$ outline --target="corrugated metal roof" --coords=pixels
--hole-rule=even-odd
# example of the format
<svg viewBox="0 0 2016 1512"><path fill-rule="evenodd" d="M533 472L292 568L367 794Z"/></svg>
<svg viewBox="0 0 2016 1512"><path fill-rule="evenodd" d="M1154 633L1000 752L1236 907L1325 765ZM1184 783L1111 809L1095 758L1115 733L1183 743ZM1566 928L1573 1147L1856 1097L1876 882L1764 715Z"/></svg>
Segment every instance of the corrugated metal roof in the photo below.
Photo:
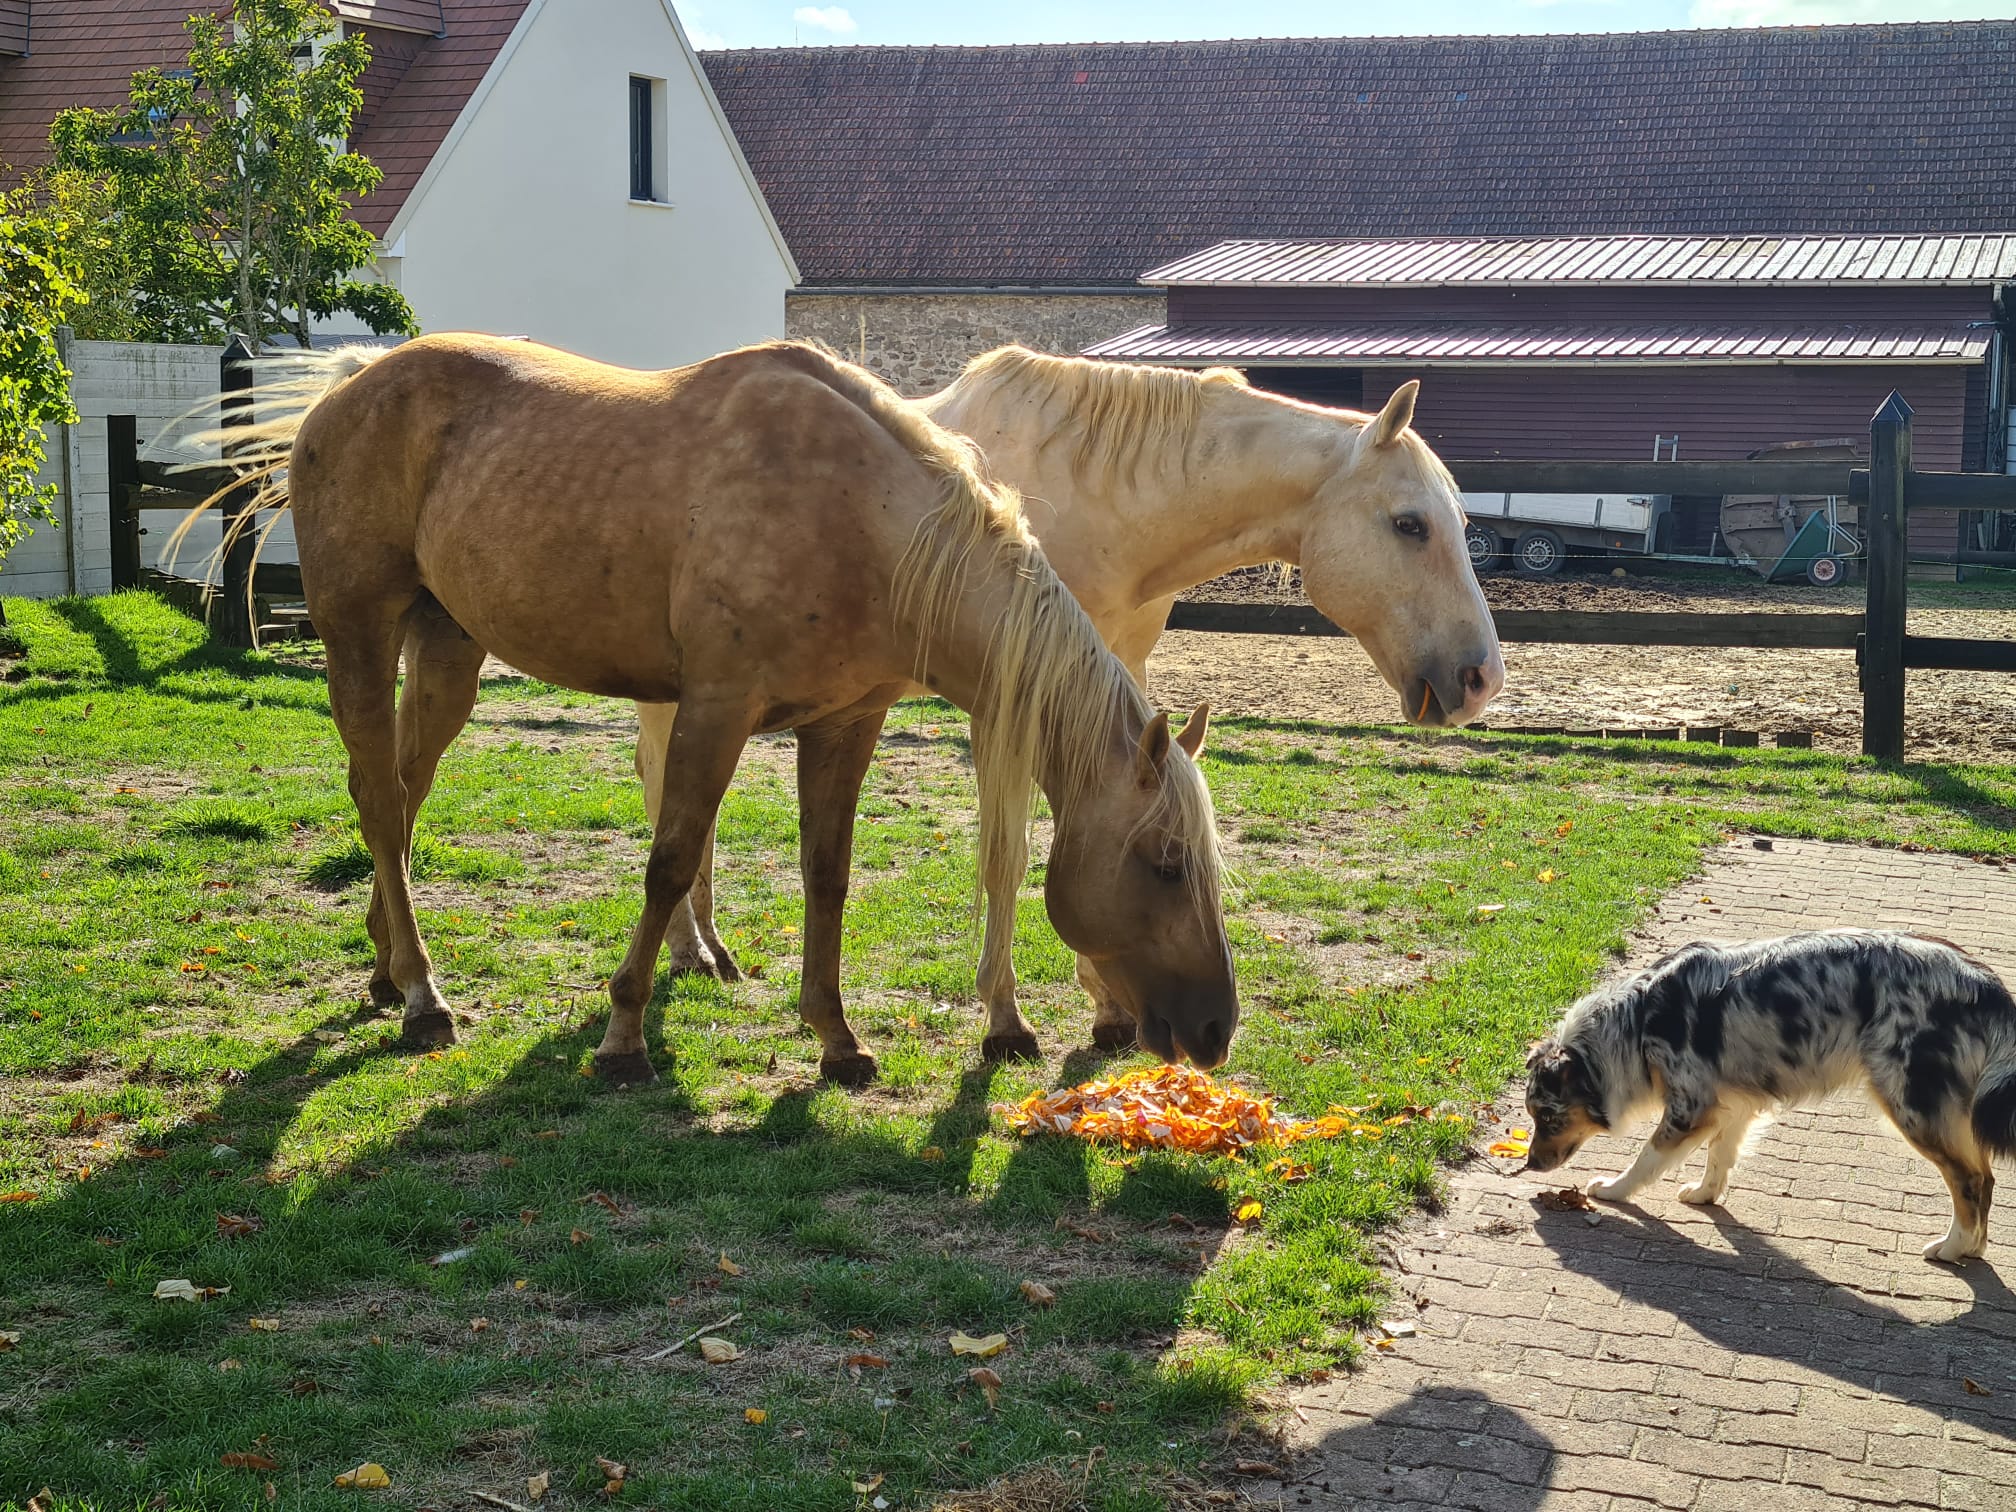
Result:
<svg viewBox="0 0 2016 1512"><path fill-rule="evenodd" d="M2016 233L1936 236L1601 236L1331 240L1228 240L1142 275L1144 284L1323 287L1549 284L1813 284L1858 283L1984 285L2016 280Z"/></svg>
<svg viewBox="0 0 2016 1512"><path fill-rule="evenodd" d="M1961 364L1981 361L1989 345L1988 331L1947 325L1902 324L1768 325L1749 324L1527 325L1379 323L1343 324L1147 325L1085 349L1087 357L1161 363L1417 365L1584 364L1823 364L1834 363Z"/></svg>

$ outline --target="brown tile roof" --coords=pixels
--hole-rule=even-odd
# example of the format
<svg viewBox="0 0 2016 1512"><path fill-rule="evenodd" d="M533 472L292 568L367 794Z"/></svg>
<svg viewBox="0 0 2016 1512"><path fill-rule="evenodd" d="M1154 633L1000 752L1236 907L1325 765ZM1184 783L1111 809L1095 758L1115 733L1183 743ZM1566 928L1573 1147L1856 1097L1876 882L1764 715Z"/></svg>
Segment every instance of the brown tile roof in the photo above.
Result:
<svg viewBox="0 0 2016 1512"><path fill-rule="evenodd" d="M2016 21L1598 35L929 48L824 47L701 54L724 109L809 283L1128 284L1147 269L1231 237L1456 236L1647 232L1718 233L2004 231L2016 224Z"/></svg>
<svg viewBox="0 0 2016 1512"><path fill-rule="evenodd" d="M1915 364L1979 363L1990 345L1988 331L1929 323L1742 324L1705 322L1644 324L1558 323L1495 325L1472 322L1384 322L1343 325L1326 322L1145 326L1089 347L1084 355L1119 360L1185 364L1346 363L1353 367L1381 365L1629 364L1640 365L1888 363Z"/></svg>
<svg viewBox="0 0 2016 1512"><path fill-rule="evenodd" d="M330 8L343 19L364 25L404 30L430 35L440 34L446 27L446 6L443 0L331 0Z"/></svg>
<svg viewBox="0 0 2016 1512"><path fill-rule="evenodd" d="M32 52L24 58L0 58L0 168L25 169L46 161L47 130L56 112L73 104L110 108L124 102L132 72L186 59L184 22L199 0L33 0ZM438 37L364 28L374 47L373 65L362 84L367 100L351 143L385 170L381 188L357 206L358 220L377 233L387 229L526 8L527 0L444 0L447 33ZM417 8L434 6L436 0L379 0L350 7L398 14L403 27Z"/></svg>
<svg viewBox="0 0 2016 1512"><path fill-rule="evenodd" d="M0 0L0 55L19 54L26 51L30 36L30 17L29 0Z"/></svg>

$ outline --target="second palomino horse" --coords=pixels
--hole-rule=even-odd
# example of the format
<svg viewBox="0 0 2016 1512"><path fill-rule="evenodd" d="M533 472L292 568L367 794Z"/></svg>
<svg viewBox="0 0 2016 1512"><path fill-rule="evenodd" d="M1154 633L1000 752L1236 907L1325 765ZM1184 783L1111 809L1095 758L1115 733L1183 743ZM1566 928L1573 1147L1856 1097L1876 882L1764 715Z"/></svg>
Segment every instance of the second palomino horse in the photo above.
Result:
<svg viewBox="0 0 2016 1512"><path fill-rule="evenodd" d="M1011 346L977 358L954 384L912 406L979 444L991 474L1018 488L1045 555L1106 640L1145 689L1147 663L1178 592L1237 568L1276 561L1297 566L1313 606L1360 641L1410 722L1459 726L1475 718L1503 685L1503 664L1492 619L1464 550L1461 499L1447 470L1410 426L1418 385L1404 383L1376 416L1329 409L1253 389L1236 370L1187 371L1044 356ZM990 889L978 985L988 1011L987 1054L1033 1055L1037 1042L1017 1006L1011 956L1015 895ZM706 866L668 932L674 968L734 977L735 963L713 929L711 866ZM1095 1003L1094 1041L1118 1049L1135 1038L1124 1000L1104 983L1095 962L1081 958L1079 976ZM649 803L674 709L642 704L637 762Z"/></svg>

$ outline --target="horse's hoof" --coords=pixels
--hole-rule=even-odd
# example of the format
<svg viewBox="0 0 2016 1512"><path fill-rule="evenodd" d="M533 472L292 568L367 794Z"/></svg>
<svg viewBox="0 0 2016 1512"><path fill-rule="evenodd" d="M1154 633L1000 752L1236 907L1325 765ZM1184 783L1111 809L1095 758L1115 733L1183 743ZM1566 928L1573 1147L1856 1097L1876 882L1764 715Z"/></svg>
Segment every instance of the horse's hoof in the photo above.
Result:
<svg viewBox="0 0 2016 1512"><path fill-rule="evenodd" d="M1018 1031L1009 1033L987 1035L983 1040L981 1054L984 1061L994 1063L1012 1060L1041 1060L1042 1054L1038 1041L1032 1032Z"/></svg>
<svg viewBox="0 0 2016 1512"><path fill-rule="evenodd" d="M455 1044L456 1035L451 1015L445 1009L434 1009L406 1017L402 1025L402 1048L414 1051L431 1050Z"/></svg>
<svg viewBox="0 0 2016 1512"><path fill-rule="evenodd" d="M842 1086L863 1086L872 1083L880 1073L875 1057L863 1051L841 1056L823 1055L820 1064L820 1075L823 1080Z"/></svg>
<svg viewBox="0 0 2016 1512"><path fill-rule="evenodd" d="M688 976L717 980L726 983L741 981L743 974L725 947L701 947L695 952L682 952L669 959L668 974L673 978Z"/></svg>
<svg viewBox="0 0 2016 1512"><path fill-rule="evenodd" d="M403 1006L404 997L394 982L389 978L374 978L369 984L368 991L371 1005L379 1009L387 1009Z"/></svg>
<svg viewBox="0 0 2016 1512"><path fill-rule="evenodd" d="M614 1055L595 1054L593 1062L596 1078L606 1086L617 1089L649 1085L659 1080L647 1054L642 1050Z"/></svg>
<svg viewBox="0 0 2016 1512"><path fill-rule="evenodd" d="M1092 1036L1094 1047L1111 1055L1135 1049L1138 1041L1133 1023L1101 1023L1094 1025Z"/></svg>
<svg viewBox="0 0 2016 1512"><path fill-rule="evenodd" d="M734 983L743 979L744 974L725 945L711 947L714 960L714 973L721 982Z"/></svg>

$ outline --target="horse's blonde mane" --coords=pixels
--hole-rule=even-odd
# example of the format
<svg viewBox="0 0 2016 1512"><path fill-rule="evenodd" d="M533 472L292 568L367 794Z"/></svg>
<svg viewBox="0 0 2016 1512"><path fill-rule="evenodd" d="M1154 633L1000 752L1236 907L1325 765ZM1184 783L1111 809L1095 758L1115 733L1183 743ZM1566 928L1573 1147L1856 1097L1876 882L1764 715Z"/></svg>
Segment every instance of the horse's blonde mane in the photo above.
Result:
<svg viewBox="0 0 2016 1512"><path fill-rule="evenodd" d="M1009 345L971 360L954 387L992 391L1013 402L1060 407L1069 419L1051 434L1075 427L1074 471L1080 476L1131 477L1147 455L1173 453L1181 462L1197 424L1205 395L1214 387L1246 389L1248 380L1235 368L1213 368L1200 371L1104 362L1043 354Z"/></svg>
<svg viewBox="0 0 2016 1512"><path fill-rule="evenodd" d="M864 370L823 353L848 392L939 478L938 504L920 521L893 577L896 615L916 627L919 647L914 676L924 682L932 633L949 622L975 574L1006 571L1012 583L1008 604L991 632L972 721L974 758L980 798L978 898L982 889L1018 889L1026 876L1033 799L1044 752L1053 752L1053 807L1066 810L1098 784L1110 753L1114 723L1126 715L1144 727L1154 716L1147 699L1046 560L1025 522L1018 493L985 477L974 443L937 425ZM1183 750L1172 745L1159 794L1135 832L1161 826L1182 839L1188 879L1200 909L1214 906L1223 871L1213 811L1201 774Z"/></svg>

